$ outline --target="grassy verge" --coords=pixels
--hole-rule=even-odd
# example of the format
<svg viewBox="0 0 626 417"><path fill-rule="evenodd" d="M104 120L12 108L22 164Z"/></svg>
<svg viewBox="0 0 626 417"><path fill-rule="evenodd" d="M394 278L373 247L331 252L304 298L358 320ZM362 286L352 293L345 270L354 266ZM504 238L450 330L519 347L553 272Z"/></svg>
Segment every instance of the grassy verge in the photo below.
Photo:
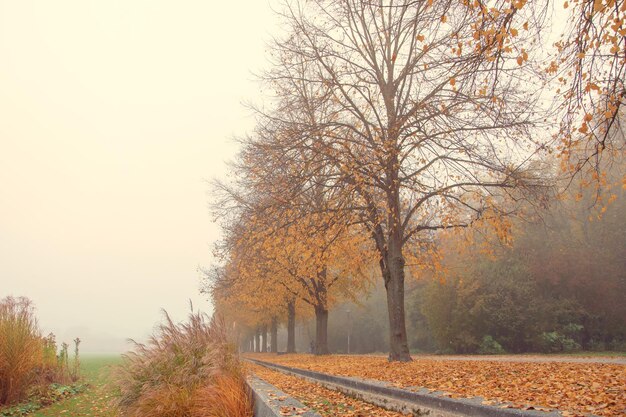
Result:
<svg viewBox="0 0 626 417"><path fill-rule="evenodd" d="M81 359L81 367L84 378L84 382L88 384L86 391L72 397L39 410L30 415L34 417L52 417L67 416L76 417L80 416L89 417L115 417L116 415L110 406L110 401L111 393L106 385L108 378L107 366L119 363L121 360L120 356L114 355L84 355Z"/></svg>
<svg viewBox="0 0 626 417"><path fill-rule="evenodd" d="M522 358L527 357L544 357L548 358L553 357L588 357L611 358L619 358L626 357L626 351L584 351L547 353L530 352L524 353L511 353L491 354L487 355L477 354L438 353L428 352L417 350L411 350L411 355L423 357L431 356L436 357L442 356L475 357L497 356L508 357L518 357ZM375 352L366 355L375 356L386 356L389 354L385 352Z"/></svg>
<svg viewBox="0 0 626 417"><path fill-rule="evenodd" d="M626 352L610 351L580 351L576 352L557 354L549 354L545 356L555 355L556 356L563 356L586 357L626 357Z"/></svg>

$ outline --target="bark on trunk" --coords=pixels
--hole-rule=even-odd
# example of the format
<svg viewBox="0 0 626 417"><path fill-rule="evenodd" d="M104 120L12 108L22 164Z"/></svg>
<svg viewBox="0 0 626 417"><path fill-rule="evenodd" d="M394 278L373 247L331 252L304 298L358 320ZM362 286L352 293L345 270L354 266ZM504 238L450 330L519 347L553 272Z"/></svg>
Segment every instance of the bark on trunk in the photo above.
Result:
<svg viewBox="0 0 626 417"><path fill-rule="evenodd" d="M276 317L272 317L271 328L271 352L273 353L277 353L278 351L278 322Z"/></svg>
<svg viewBox="0 0 626 417"><path fill-rule="evenodd" d="M261 347L261 351L262 353L266 353L267 351L267 325L264 325L262 328L262 332L261 334L262 338Z"/></svg>
<svg viewBox="0 0 626 417"><path fill-rule="evenodd" d="M387 252L386 269L383 265L383 276L385 280L389 321L389 346L390 350L388 359L391 361L399 361L406 362L411 361L407 338L405 319L404 290L404 278L405 280L404 267L405 261L402 254L401 239L399 236L391 236L389 240L389 248Z"/></svg>
<svg viewBox="0 0 626 417"><path fill-rule="evenodd" d="M296 323L295 317L296 313L295 306L295 301L288 302L288 312L287 335L287 353L296 353L295 342L295 321Z"/></svg>
<svg viewBox="0 0 626 417"><path fill-rule="evenodd" d="M327 333L328 325L328 309L321 307L317 306L315 307L316 323L316 338L314 348L314 353L317 355L325 355L330 353L328 347Z"/></svg>
<svg viewBox="0 0 626 417"><path fill-rule="evenodd" d="M257 329L257 331L255 335L255 347L254 352L259 353L260 351L261 342L260 329Z"/></svg>

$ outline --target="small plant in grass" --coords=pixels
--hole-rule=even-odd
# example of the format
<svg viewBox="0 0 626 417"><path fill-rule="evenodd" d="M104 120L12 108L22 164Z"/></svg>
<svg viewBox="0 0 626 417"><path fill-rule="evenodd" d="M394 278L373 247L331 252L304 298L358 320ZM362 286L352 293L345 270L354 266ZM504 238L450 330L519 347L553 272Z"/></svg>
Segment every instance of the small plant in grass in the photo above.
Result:
<svg viewBox="0 0 626 417"><path fill-rule="evenodd" d="M67 343L63 342L61 345L61 348L58 354L57 359L58 363L58 367L63 375L63 376L67 376L67 372L68 368L69 360L68 350L69 346Z"/></svg>
<svg viewBox="0 0 626 417"><path fill-rule="evenodd" d="M116 402L120 416L145 417L252 417L250 396L246 388L243 369L234 346L228 342L225 329L220 321L192 311L186 323L174 324L166 311L165 320L146 344L136 343L134 351L125 355L123 364L115 369L113 373L114 383L119 393Z"/></svg>
<svg viewBox="0 0 626 417"><path fill-rule="evenodd" d="M80 377L80 365L79 350L79 346L81 341L79 338L75 338L77 339L74 339L74 355L73 360L72 367L70 371L70 376L72 380L73 381L77 381Z"/></svg>

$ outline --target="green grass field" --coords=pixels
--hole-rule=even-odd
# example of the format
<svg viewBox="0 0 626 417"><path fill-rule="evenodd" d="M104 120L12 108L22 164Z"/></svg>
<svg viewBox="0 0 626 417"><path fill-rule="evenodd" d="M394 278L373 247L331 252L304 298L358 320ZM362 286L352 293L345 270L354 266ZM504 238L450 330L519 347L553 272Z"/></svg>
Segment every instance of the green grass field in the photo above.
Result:
<svg viewBox="0 0 626 417"><path fill-rule="evenodd" d="M81 359L81 365L85 382L91 384L87 391L71 398L54 404L38 411L31 415L35 417L83 416L92 417L115 417L115 414L109 405L111 397L111 392L107 389L106 384L108 377L108 366L120 363L122 357L115 355L84 355Z"/></svg>

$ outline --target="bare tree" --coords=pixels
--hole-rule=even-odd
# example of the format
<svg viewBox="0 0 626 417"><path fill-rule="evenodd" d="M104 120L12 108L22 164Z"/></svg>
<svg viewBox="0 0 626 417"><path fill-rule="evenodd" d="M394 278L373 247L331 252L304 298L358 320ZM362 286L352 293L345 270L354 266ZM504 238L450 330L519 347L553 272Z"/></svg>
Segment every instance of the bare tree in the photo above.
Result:
<svg viewBox="0 0 626 417"><path fill-rule="evenodd" d="M295 192L316 184L335 194L335 208L351 211L373 238L379 257L379 263L387 294L390 329L390 360L410 361L406 332L404 305L405 251L408 244L440 229L466 226L490 209L491 214L499 195L532 183L534 179L527 168L543 147L541 141L530 137L535 96L519 87L530 81L522 66L494 55L492 45L476 43L472 15L451 0L406 2L349 0L331 1L315 0L288 5L283 17L290 26L290 35L275 46L276 67L266 76L282 97L282 101L310 117L293 118L288 112L274 114L273 121L282 124L282 135L274 135L274 145L300 164L290 165Z"/></svg>

